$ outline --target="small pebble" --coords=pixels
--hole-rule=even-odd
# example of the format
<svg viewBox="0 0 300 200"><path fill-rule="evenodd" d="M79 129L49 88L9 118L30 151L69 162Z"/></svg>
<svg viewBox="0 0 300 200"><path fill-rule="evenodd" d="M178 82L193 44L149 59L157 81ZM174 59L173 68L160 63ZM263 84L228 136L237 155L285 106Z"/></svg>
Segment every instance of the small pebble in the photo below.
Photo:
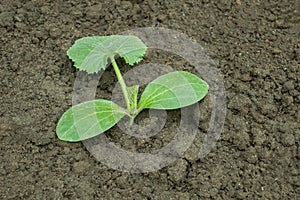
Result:
<svg viewBox="0 0 300 200"><path fill-rule="evenodd" d="M294 82L291 80L286 82L283 84L283 91L290 91L294 89L295 87Z"/></svg>
<svg viewBox="0 0 300 200"><path fill-rule="evenodd" d="M97 4L87 8L86 15L89 19L97 19L99 18L101 14L102 4L100 3L98 4Z"/></svg>
<svg viewBox="0 0 300 200"><path fill-rule="evenodd" d="M168 173L171 179L176 182L182 179L186 176L186 172L188 163L184 159L180 159L176 161L173 165L168 168Z"/></svg>
<svg viewBox="0 0 300 200"><path fill-rule="evenodd" d="M66 147L64 147L64 150L63 150L65 154L69 154L71 152L70 148Z"/></svg>
<svg viewBox="0 0 300 200"><path fill-rule="evenodd" d="M272 51L273 54L280 54L282 51L278 48L274 48Z"/></svg>
<svg viewBox="0 0 300 200"><path fill-rule="evenodd" d="M217 195L218 193L218 189L216 188L212 188L212 190L211 188L209 192L211 196L212 197L213 197Z"/></svg>
<svg viewBox="0 0 300 200"><path fill-rule="evenodd" d="M283 134L281 137L281 143L285 146L291 146L295 144L295 138L293 134Z"/></svg>
<svg viewBox="0 0 300 200"><path fill-rule="evenodd" d="M261 129L256 128L252 128L251 131L251 132L253 136L253 142L255 145L259 145L259 146L263 144L266 140L266 137L264 133Z"/></svg>
<svg viewBox="0 0 300 200"><path fill-rule="evenodd" d="M75 162L73 165L73 169L75 173L82 173L86 170L88 169L89 165L89 163L85 161L77 161L79 162Z"/></svg>
<svg viewBox="0 0 300 200"><path fill-rule="evenodd" d="M245 152L244 156L247 161L248 162L252 164L255 164L258 160L257 152L256 152L255 148L251 147Z"/></svg>

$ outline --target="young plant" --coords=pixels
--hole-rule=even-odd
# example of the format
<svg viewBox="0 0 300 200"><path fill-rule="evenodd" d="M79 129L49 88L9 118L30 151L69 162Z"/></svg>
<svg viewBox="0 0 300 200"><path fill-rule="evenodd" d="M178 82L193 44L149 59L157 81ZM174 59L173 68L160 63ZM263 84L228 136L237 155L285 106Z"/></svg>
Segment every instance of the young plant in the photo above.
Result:
<svg viewBox="0 0 300 200"><path fill-rule="evenodd" d="M195 75L191 73L183 71L176 71L160 76L147 85L138 102L138 95L139 85L136 85L128 87L124 81L117 64L115 60L115 56L119 56L125 59L127 64L132 65L141 61L147 49L146 45L137 36L110 35L112 36L99 36L85 37L77 40L73 46L68 50L67 54L74 63L75 67L88 73L95 73L101 70L105 70L109 63L111 63L118 79L126 104L127 108L124 108L111 101L103 99L98 99L81 103L70 108L63 114L58 123L56 130L59 139L72 142L84 140L95 136L104 132L112 127L126 115L130 118L129 124L131 125L138 114L144 109L166 109L164 110L176 109L191 105L204 98L208 91L208 84Z"/></svg>

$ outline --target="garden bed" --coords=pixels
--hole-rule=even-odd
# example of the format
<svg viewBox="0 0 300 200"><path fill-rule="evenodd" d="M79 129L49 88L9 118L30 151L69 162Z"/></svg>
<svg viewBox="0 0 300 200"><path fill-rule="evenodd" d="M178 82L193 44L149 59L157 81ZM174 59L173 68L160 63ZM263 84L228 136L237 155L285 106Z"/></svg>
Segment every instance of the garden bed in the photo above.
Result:
<svg viewBox="0 0 300 200"><path fill-rule="evenodd" d="M300 93L300 70L299 11L296 0L275 1L243 0L230 1L194 0L182 1L160 0L102 1L57 0L13 1L4 0L0 2L1 61L0 76L1 80L0 101L0 146L1 150L0 163L0 199L231 199L300 199L299 173ZM197 154L204 136L208 128L212 105L208 97L198 103L201 113L200 122L195 140L185 154L172 164L154 172L133 174L112 169L95 159L81 142L75 143L62 142L57 138L55 130L59 118L72 104L73 86L77 72L72 63L66 56L66 52L76 39L92 35L110 35L142 27L158 27L172 29L185 34L200 44L215 63L224 81L227 98L227 113L222 133L214 148L206 157L199 159ZM181 115L179 110L167 112L167 121L162 133L144 140L133 138L123 133L117 126L105 133L110 140L120 147L132 152L147 152L161 148L172 139ZM142 63L153 62L166 64L174 69L195 72L192 66L183 59L173 54L151 49ZM110 67L106 72L110 76L102 76L97 89L96 97L109 99L117 81ZM118 61L124 74L131 69L124 62ZM147 123L147 113L141 113L141 123Z"/></svg>

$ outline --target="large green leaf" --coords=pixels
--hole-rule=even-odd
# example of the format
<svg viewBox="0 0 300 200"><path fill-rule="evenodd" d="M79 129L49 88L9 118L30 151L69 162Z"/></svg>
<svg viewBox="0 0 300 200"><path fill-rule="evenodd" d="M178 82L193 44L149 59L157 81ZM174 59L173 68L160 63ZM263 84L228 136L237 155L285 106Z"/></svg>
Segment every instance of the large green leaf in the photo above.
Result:
<svg viewBox="0 0 300 200"><path fill-rule="evenodd" d="M141 96L138 106L139 109L147 108L164 109L174 109L181 108L186 106L191 105L204 98L208 91L208 84L197 76L191 73L183 71L176 71L161 76L156 79L149 84L145 89Z"/></svg>
<svg viewBox="0 0 300 200"><path fill-rule="evenodd" d="M88 73L92 73L97 72L101 69L105 69L107 65L109 57L113 57L117 54L124 58L126 62L131 65L138 62L142 60L143 55L145 54L147 47L138 37L134 36L112 35L110 36L96 36L86 37L76 40L74 45L68 50L67 54L72 61L74 62L74 66L81 70L87 71Z"/></svg>
<svg viewBox="0 0 300 200"><path fill-rule="evenodd" d="M125 114L125 110L121 107L114 103L107 100L99 99L96 100L85 102L74 106L66 111L61 118L58 123L56 130L58 136L61 140L74 142L84 140L95 136L107 130L116 124Z"/></svg>

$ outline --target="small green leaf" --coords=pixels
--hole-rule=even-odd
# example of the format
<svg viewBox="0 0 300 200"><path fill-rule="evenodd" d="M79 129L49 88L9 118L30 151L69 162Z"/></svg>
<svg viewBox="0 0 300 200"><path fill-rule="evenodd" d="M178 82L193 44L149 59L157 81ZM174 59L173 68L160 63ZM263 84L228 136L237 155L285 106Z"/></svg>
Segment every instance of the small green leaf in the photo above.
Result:
<svg viewBox="0 0 300 200"><path fill-rule="evenodd" d="M81 70L87 71L88 73L92 73L97 72L101 69L105 69L108 63L108 59L113 57L117 54L124 58L126 62L131 65L135 64L142 60L142 58L146 51L147 47L139 38L135 36L112 35L110 36L96 36L86 37L76 40L74 45L68 50L67 54L74 63L75 67Z"/></svg>
<svg viewBox="0 0 300 200"><path fill-rule="evenodd" d="M133 109L137 109L137 98L139 89L139 85L133 85L135 86L127 87L128 96L129 100L129 110L131 111Z"/></svg>
<svg viewBox="0 0 300 200"><path fill-rule="evenodd" d="M116 124L125 114L125 110L121 107L114 103L107 100L100 99L96 100L90 101L76 105L69 109L63 114L58 123L56 130L59 139L72 142L84 140L95 136L107 130Z"/></svg>
<svg viewBox="0 0 300 200"><path fill-rule="evenodd" d="M208 91L208 84L197 76L191 73L183 71L176 71L161 76L156 79L150 83L145 89L138 104L139 109L149 108L162 109L175 109L184 107L195 103L204 98Z"/></svg>

